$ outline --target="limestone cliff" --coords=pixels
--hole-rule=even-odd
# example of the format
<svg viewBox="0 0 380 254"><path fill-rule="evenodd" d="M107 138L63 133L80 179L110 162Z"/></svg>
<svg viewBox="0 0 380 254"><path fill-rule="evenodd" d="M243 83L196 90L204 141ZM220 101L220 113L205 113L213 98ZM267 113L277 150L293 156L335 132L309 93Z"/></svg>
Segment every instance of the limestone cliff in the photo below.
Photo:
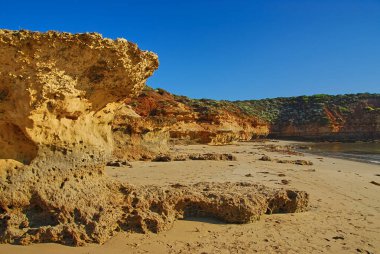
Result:
<svg viewBox="0 0 380 254"><path fill-rule="evenodd" d="M116 157L128 159L139 159L150 158L155 154L167 151L169 143L181 143L226 144L236 141L247 141L262 137L315 140L353 141L358 140L374 140L380 138L380 98L378 94L356 94L332 96L328 95L305 96L244 101L218 101L206 99L191 99L187 97L174 95L162 89L154 89L146 87L138 97L125 100L125 109L132 109L137 113L134 121L126 117L118 119L113 126L114 134L117 140ZM133 146L134 150L128 149Z"/></svg>
<svg viewBox="0 0 380 254"><path fill-rule="evenodd" d="M152 118L147 118L136 113L131 107L125 104L116 112L114 120L111 125L113 134L114 142L113 156L118 159L131 160L148 160L153 158L158 154L167 153L171 145L170 140L169 129L170 125L167 119L159 118L160 119Z"/></svg>
<svg viewBox="0 0 380 254"><path fill-rule="evenodd" d="M229 103L221 103L217 105L209 105L205 104L200 100L192 100L186 97L173 95L162 89L154 90L148 87L137 97L126 101L126 104L132 107L145 123L145 133L147 134L154 130L161 130L161 133L167 133L170 137L171 142L178 143L199 143L215 145L222 144L227 144L236 141L245 141L260 137L265 137L269 131L268 125L263 121L258 118L247 115L237 107ZM123 125L119 125L119 130Z"/></svg>
<svg viewBox="0 0 380 254"><path fill-rule="evenodd" d="M240 101L232 102L244 110L249 114L256 116L266 121L270 127L270 137L317 140L351 141L362 140L373 140L380 139L380 94L359 94L337 95L336 96L320 94L320 95L270 99L250 101Z"/></svg>
<svg viewBox="0 0 380 254"><path fill-rule="evenodd" d="M33 242L58 242L66 244L81 245L90 242L102 243L118 231L156 232L170 228L174 219L189 216L209 216L233 223L245 223L258 219L262 213L283 212L298 212L306 209L308 202L308 194L301 191L271 189L257 185L242 183L202 183L191 186L172 185L167 187L145 186L137 187L115 181L104 175L105 161L116 151L115 144L120 145L124 142L130 145L126 148L121 147L118 151L146 148L146 142L155 142L155 132L141 141L141 136L149 133L144 129L155 128L145 125L145 120L123 102L127 99L137 95L145 85L145 81L158 66L157 56L150 52L140 50L136 45L123 39L111 40L94 33L74 34L53 32L41 33L37 32L0 30L0 242L26 244ZM129 130L142 130L135 136ZM120 130L126 124L126 131Z"/></svg>

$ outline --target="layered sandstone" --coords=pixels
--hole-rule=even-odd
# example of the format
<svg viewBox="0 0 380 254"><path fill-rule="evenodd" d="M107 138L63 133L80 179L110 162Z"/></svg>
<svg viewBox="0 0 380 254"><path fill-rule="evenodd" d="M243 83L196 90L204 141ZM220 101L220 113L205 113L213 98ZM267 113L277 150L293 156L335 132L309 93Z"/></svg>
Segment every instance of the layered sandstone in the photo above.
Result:
<svg viewBox="0 0 380 254"><path fill-rule="evenodd" d="M264 137L270 132L267 124L256 117L249 116L230 103L225 103L226 107L220 107L217 105L210 105L204 104L199 100L192 100L186 97L180 96L176 96L162 89L154 90L147 87L138 97L126 100L126 104L132 107L144 123L144 131L133 131L138 128L133 127L128 120L124 125L121 120L116 126L115 130L128 129L136 134L139 133L140 139L149 140L152 131L156 132L155 137L159 132L162 140L168 140L163 138L165 135L169 135L171 143L198 143L214 145L228 144L235 141L248 141L260 137Z"/></svg>
<svg viewBox="0 0 380 254"><path fill-rule="evenodd" d="M0 143L2 147L0 154L0 242L26 244L33 242L58 242L66 244L79 245L90 242L102 243L116 232L122 230L143 232L150 231L157 232L170 228L174 219L190 216L208 216L234 223L245 223L258 219L262 213L283 212L298 212L307 209L308 197L306 192L289 190L276 190L257 185L241 183L202 183L191 186L172 185L165 188L153 186L133 186L114 181L104 175L104 163L117 152L138 154L149 146L149 142L155 144L161 130L157 122L149 124L150 119L145 119L123 102L139 94L148 78L158 66L157 56L150 52L140 50L136 45L123 39L112 40L103 38L98 34L73 34L52 32L42 33L37 32L0 30Z"/></svg>
<svg viewBox="0 0 380 254"><path fill-rule="evenodd" d="M117 142L116 157L126 159L148 159L159 153L168 153L168 144L189 143L198 143L214 145L227 144L237 141L247 141L262 137L317 140L353 141L358 140L375 140L380 138L380 97L376 94L359 94L331 96L325 95L306 96L248 101L219 101L203 99L193 99L183 96L176 96L162 89L153 90L147 86L138 97L126 100L125 108L131 108L138 114L137 121L126 118L118 118L113 127ZM131 152L130 146L134 146L136 152Z"/></svg>
<svg viewBox="0 0 380 254"><path fill-rule="evenodd" d="M342 141L373 140L380 140L380 94L374 94L364 93L362 94L330 95L320 94L309 96L304 96L258 100L236 101L219 101L203 99L192 99L182 96L175 96L176 101L180 102L191 108L193 112L199 112L198 122L206 126L210 122L214 140L218 140L218 130L223 130L225 125L229 131L222 134L226 142L230 136L230 140L249 140L256 137L264 137L294 139ZM184 125L179 133L193 133L193 140L198 140L203 136L201 132L192 131L199 125ZM215 132L215 125L218 127Z"/></svg>
<svg viewBox="0 0 380 254"><path fill-rule="evenodd" d="M267 119L270 125L270 136L276 138L286 138L316 140L349 141L364 140L373 140L380 139L380 96L377 94L351 94L347 95L339 95L335 96L325 95L305 96L290 98L269 99L266 107Z"/></svg>
<svg viewBox="0 0 380 254"><path fill-rule="evenodd" d="M161 134L161 139L167 144L168 134L172 143L181 143L226 144L236 141L247 141L262 137L313 140L350 141L363 140L375 140L380 139L380 98L378 94L373 94L321 95L242 101L219 101L204 99L191 99L187 97L173 95L162 89L155 90L147 88L136 98L126 101L141 117L146 123L145 133L137 131L142 139L147 138L145 143L149 144L149 134L151 130ZM156 147L153 152L157 151Z"/></svg>

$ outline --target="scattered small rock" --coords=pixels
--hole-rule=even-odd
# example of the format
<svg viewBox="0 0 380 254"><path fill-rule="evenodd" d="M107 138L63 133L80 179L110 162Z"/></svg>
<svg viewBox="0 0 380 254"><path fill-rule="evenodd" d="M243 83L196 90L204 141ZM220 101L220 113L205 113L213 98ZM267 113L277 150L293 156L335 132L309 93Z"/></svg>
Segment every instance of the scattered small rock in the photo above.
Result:
<svg viewBox="0 0 380 254"><path fill-rule="evenodd" d="M380 186L380 183L379 183L375 181L371 181L370 183L375 185Z"/></svg>
<svg viewBox="0 0 380 254"><path fill-rule="evenodd" d="M301 145L297 147L298 149L307 150L311 150L312 149L311 146L303 145Z"/></svg>
<svg viewBox="0 0 380 254"><path fill-rule="evenodd" d="M132 168L132 166L128 161L122 160L113 160L115 161L110 161L106 163L106 166L116 167L120 167L125 166Z"/></svg>
<svg viewBox="0 0 380 254"><path fill-rule="evenodd" d="M342 236L335 236L333 237L332 238L332 239L337 240L342 240L346 239Z"/></svg>
<svg viewBox="0 0 380 254"><path fill-rule="evenodd" d="M298 165L312 165L314 164L310 161L304 160L296 160L294 163Z"/></svg>
<svg viewBox="0 0 380 254"><path fill-rule="evenodd" d="M282 173L279 173L278 176L281 177L285 177L286 175Z"/></svg>
<svg viewBox="0 0 380 254"><path fill-rule="evenodd" d="M189 159L194 160L216 160L231 161L235 161L237 160L236 156L235 156L231 154L218 154L210 153L207 153L203 154L191 154L189 155Z"/></svg>
<svg viewBox="0 0 380 254"><path fill-rule="evenodd" d="M192 160L214 160L219 161L217 160L226 161L235 161L237 160L236 156L235 156L231 154L227 154L207 153L203 154L195 153L193 154L179 154L175 155L161 154L157 155L152 161L156 162L160 162L181 161L185 161L189 159Z"/></svg>
<svg viewBox="0 0 380 254"><path fill-rule="evenodd" d="M272 161L272 160L269 156L265 155L261 157L260 160L263 161Z"/></svg>
<svg viewBox="0 0 380 254"><path fill-rule="evenodd" d="M172 161L172 159L170 155L167 155L161 154L159 155L158 155L151 161L156 162L168 162Z"/></svg>
<svg viewBox="0 0 380 254"><path fill-rule="evenodd" d="M289 160L281 159L277 159L276 162L279 163L286 163L300 165L312 165L314 164L310 161L304 160Z"/></svg>
<svg viewBox="0 0 380 254"><path fill-rule="evenodd" d="M357 248L356 251L360 253L373 254L373 252L370 252L370 251L359 248Z"/></svg>
<svg viewBox="0 0 380 254"><path fill-rule="evenodd" d="M280 146L282 145L275 145L271 144L273 145L265 145L263 146L264 150L271 152L276 152L289 155L294 155L303 156L303 153L298 152L293 149L296 148L290 145Z"/></svg>
<svg viewBox="0 0 380 254"><path fill-rule="evenodd" d="M285 179L282 179L281 182L282 184L287 185L291 182L290 181Z"/></svg>
<svg viewBox="0 0 380 254"><path fill-rule="evenodd" d="M245 175L247 177L252 177L254 176L250 173Z"/></svg>
<svg viewBox="0 0 380 254"><path fill-rule="evenodd" d="M188 158L188 156L184 154L181 154L174 156L173 160L176 161L186 161Z"/></svg>

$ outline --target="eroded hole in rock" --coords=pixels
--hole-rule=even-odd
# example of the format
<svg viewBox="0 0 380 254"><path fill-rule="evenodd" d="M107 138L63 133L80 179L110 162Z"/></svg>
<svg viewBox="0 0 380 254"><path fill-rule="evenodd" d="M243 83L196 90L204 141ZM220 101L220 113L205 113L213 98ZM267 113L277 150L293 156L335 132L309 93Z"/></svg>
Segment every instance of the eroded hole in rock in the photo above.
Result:
<svg viewBox="0 0 380 254"><path fill-rule="evenodd" d="M33 204L25 210L25 214L29 222L29 227L32 228L37 228L43 226L55 226L59 224L59 223L56 216L52 212L38 204Z"/></svg>
<svg viewBox="0 0 380 254"><path fill-rule="evenodd" d="M74 222L77 224L83 224L83 222L81 214L79 210L77 209L79 208L75 208L73 214Z"/></svg>
<svg viewBox="0 0 380 254"><path fill-rule="evenodd" d="M296 192L291 190L287 190L287 195L290 200L295 200L293 199L297 198L297 193Z"/></svg>
<svg viewBox="0 0 380 254"><path fill-rule="evenodd" d="M29 164L37 156L38 150L37 146L24 134L19 127L13 124L5 122L0 122L0 148L1 146L0 153L0 159L12 159L20 162L24 164Z"/></svg>
<svg viewBox="0 0 380 254"><path fill-rule="evenodd" d="M102 66L93 66L89 68L87 76L89 80L93 83L98 83L102 81L105 77L104 73L102 72L106 71L106 67Z"/></svg>
<svg viewBox="0 0 380 254"><path fill-rule="evenodd" d="M158 222L157 220L149 219L145 219L144 221L146 226L148 230L154 233L158 233L159 229L158 231Z"/></svg>
<svg viewBox="0 0 380 254"><path fill-rule="evenodd" d="M8 95L9 93L9 91L5 89L1 90L0 91L0 101L4 100Z"/></svg>
<svg viewBox="0 0 380 254"><path fill-rule="evenodd" d="M60 189L62 189L67 181L68 181L68 178L65 178L61 184L60 187Z"/></svg>
<svg viewBox="0 0 380 254"><path fill-rule="evenodd" d="M189 202L184 205L183 213L185 220L186 218L203 217L208 217L212 218L214 217L210 214L207 214L207 213L202 205L202 204L197 203L193 202Z"/></svg>
<svg viewBox="0 0 380 254"><path fill-rule="evenodd" d="M167 214L167 210L166 212L163 205L163 203L158 202L154 202L150 205L149 210L153 212L161 215L162 214Z"/></svg>
<svg viewBox="0 0 380 254"><path fill-rule="evenodd" d="M10 220L10 216L6 215L5 216L1 215L0 216L0 234L2 235L6 232L7 228L8 221Z"/></svg>
<svg viewBox="0 0 380 254"><path fill-rule="evenodd" d="M136 208L139 201L140 200L136 197L134 197L131 204L133 208Z"/></svg>

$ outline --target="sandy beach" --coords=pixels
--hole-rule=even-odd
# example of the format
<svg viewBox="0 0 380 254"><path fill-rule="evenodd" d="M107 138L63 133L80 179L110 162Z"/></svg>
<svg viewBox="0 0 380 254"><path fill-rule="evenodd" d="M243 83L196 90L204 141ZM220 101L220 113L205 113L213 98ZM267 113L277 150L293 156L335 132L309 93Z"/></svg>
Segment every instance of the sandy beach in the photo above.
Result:
<svg viewBox="0 0 380 254"><path fill-rule="evenodd" d="M269 145L284 146L292 143L285 141L263 143L257 142L247 142L224 146L191 145L187 146L174 146L171 153L231 153L237 157L237 161L210 161L132 162L132 167L107 167L106 174L110 177L137 185L166 185L178 183L183 184L202 182L245 182L258 183L277 188L291 188L307 191L310 195L310 206L307 212L292 214L281 214L265 215L257 222L242 225L226 224L210 218L191 218L175 222L171 230L157 234L120 233L103 245L90 245L83 247L72 247L56 244L36 244L25 246L4 244L0 246L0 254L80 253L84 254L107 253L309 253L379 253L380 247L380 186L370 182L380 183L380 167L376 165L309 154L290 154L285 152L268 150ZM276 160L294 160L299 159L312 161L313 165L298 165L287 163L280 163ZM273 161L260 161L263 155L269 156Z"/></svg>

